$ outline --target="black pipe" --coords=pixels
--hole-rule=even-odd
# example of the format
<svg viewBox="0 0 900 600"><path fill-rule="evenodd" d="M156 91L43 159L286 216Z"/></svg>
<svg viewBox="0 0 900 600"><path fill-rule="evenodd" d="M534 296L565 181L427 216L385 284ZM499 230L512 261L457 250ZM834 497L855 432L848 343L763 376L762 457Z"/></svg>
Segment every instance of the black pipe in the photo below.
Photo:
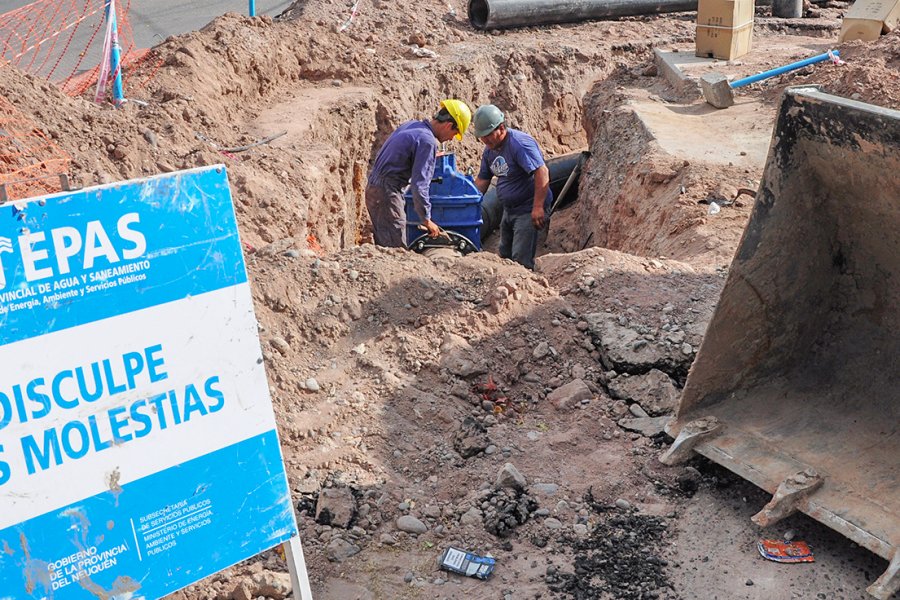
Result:
<svg viewBox="0 0 900 600"><path fill-rule="evenodd" d="M468 7L469 20L473 27L481 30L543 25L604 18L673 12L696 11L698 0L469 0Z"/></svg>
<svg viewBox="0 0 900 600"><path fill-rule="evenodd" d="M774 17L785 18L799 18L803 16L803 0L773 0L772 5L772 14Z"/></svg>
<svg viewBox="0 0 900 600"><path fill-rule="evenodd" d="M546 162L549 171L550 181L550 187L554 194L554 198L558 198L569 177L576 168L582 158L583 152L578 152L549 159ZM481 208L483 222L480 228L480 235L482 242L495 230L499 227L503 211L502 206L497 197L495 186L491 185L483 197ZM557 209L570 204L577 196L570 190L563 202ZM577 173L571 185L577 189L578 182L580 175Z"/></svg>

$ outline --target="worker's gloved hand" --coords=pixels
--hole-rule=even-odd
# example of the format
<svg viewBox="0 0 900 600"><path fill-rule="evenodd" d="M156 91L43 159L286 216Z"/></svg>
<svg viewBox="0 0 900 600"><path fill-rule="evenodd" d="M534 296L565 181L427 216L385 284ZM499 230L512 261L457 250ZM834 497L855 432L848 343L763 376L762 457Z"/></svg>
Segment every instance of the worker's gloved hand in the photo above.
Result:
<svg viewBox="0 0 900 600"><path fill-rule="evenodd" d="M545 216L545 212L543 207L539 207L533 209L531 214L532 222L535 228L539 230L543 228L546 221Z"/></svg>
<svg viewBox="0 0 900 600"><path fill-rule="evenodd" d="M427 220L424 222L424 226L428 233L429 237L434 238L438 237L441 233L440 227L432 220Z"/></svg>

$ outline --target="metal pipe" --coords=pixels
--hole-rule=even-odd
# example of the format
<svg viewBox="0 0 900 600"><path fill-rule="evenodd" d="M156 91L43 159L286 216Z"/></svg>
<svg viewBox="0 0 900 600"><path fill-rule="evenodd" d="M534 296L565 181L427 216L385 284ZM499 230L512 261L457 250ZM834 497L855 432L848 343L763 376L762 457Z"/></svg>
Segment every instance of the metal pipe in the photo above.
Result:
<svg viewBox="0 0 900 600"><path fill-rule="evenodd" d="M810 65L829 60L835 60L839 59L840 53L837 49L809 58L769 70L728 83L732 89L741 87L775 76Z"/></svg>
<svg viewBox="0 0 900 600"><path fill-rule="evenodd" d="M477 29L497 29L571 22L593 19L673 12L693 11L697 9L697 0L468 0L468 14L471 25Z"/></svg>
<svg viewBox="0 0 900 600"><path fill-rule="evenodd" d="M773 0L772 5L772 13L774 17L785 18L799 18L803 16L803 0Z"/></svg>

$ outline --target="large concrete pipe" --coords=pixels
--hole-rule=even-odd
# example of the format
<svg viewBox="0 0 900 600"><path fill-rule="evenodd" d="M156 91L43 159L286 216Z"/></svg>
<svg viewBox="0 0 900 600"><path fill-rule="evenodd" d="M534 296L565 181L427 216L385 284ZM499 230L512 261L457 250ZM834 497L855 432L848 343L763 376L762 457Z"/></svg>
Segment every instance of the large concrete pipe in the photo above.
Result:
<svg viewBox="0 0 900 600"><path fill-rule="evenodd" d="M469 20L472 26L482 30L544 25L614 17L689 11L695 11L698 4L697 0L469 0L468 7Z"/></svg>
<svg viewBox="0 0 900 600"><path fill-rule="evenodd" d="M550 187L553 192L555 199L559 198L564 186L586 152L577 152L546 160L550 177ZM481 206L482 222L480 233L481 240L485 240L492 232L498 228L502 217L502 206L497 197L495 188L493 184L484 195ZM570 185L570 189L556 209L569 205L577 196L578 173Z"/></svg>

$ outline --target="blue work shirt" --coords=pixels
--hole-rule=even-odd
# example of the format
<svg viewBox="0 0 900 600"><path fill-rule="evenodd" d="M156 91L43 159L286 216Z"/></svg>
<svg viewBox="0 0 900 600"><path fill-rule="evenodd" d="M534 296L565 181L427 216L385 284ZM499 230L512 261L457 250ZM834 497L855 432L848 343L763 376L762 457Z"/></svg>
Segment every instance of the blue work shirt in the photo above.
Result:
<svg viewBox="0 0 900 600"><path fill-rule="evenodd" d="M483 180L490 180L493 175L497 177L496 187L498 200L507 212L512 215L531 213L534 202L534 172L545 164L542 154L534 138L527 134L518 130L507 128L507 136L500 148L496 151L485 147L478 177ZM544 209L548 211L554 195L548 186Z"/></svg>
<svg viewBox="0 0 900 600"><path fill-rule="evenodd" d="M423 221L431 219L431 206L429 194L429 188L434 174L436 153L438 149L438 141L428 120L404 122L389 136L378 153L368 179L368 185L381 187L391 191L399 191L410 182L415 212Z"/></svg>

